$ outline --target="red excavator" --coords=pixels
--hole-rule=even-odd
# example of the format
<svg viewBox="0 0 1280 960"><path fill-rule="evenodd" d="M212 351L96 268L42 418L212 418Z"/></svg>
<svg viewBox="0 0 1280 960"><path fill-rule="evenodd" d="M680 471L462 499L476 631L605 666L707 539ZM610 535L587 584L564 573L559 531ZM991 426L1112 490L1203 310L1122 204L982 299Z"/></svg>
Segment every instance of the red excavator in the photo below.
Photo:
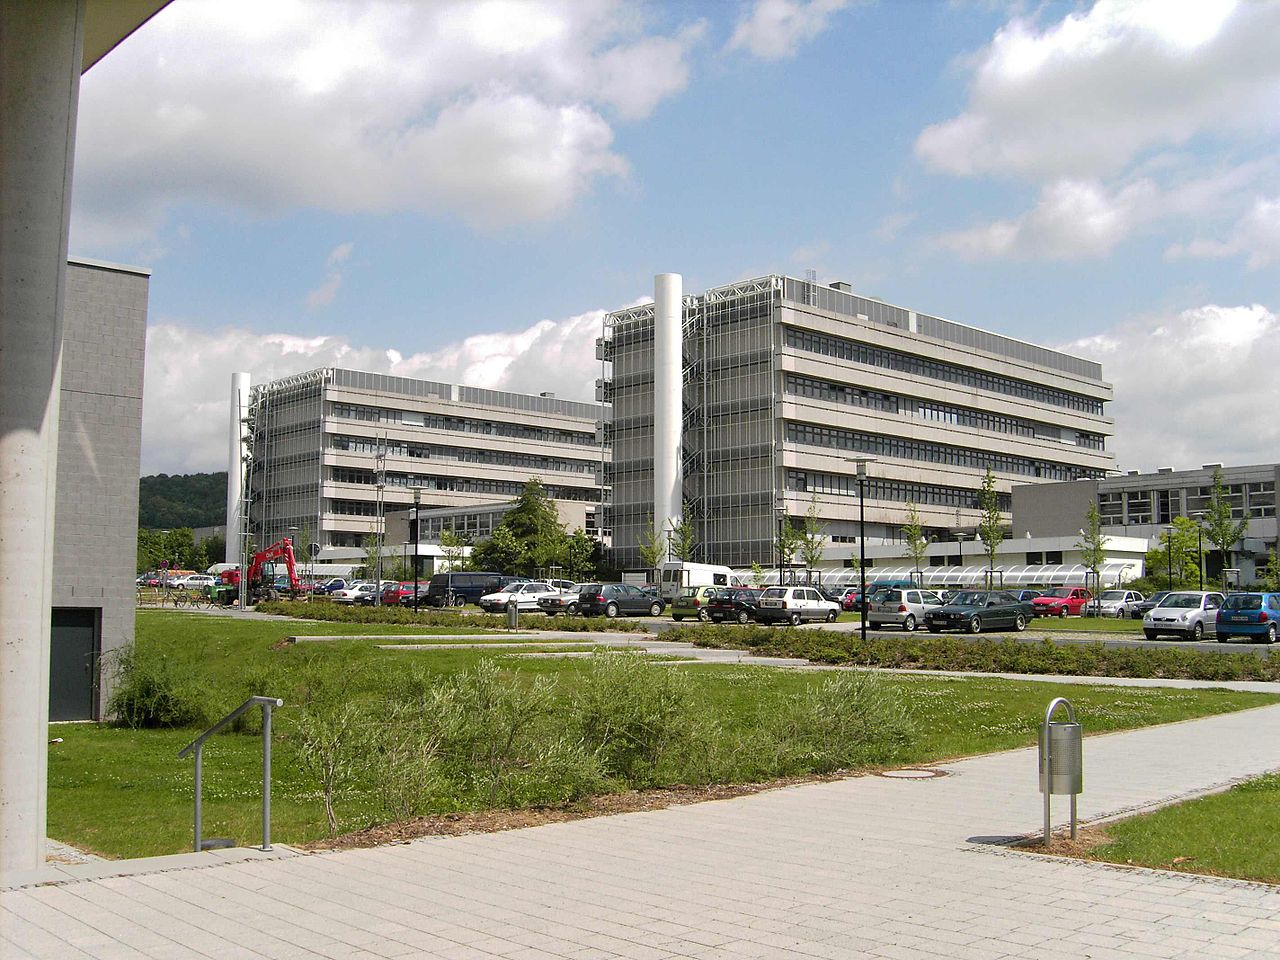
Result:
<svg viewBox="0 0 1280 960"><path fill-rule="evenodd" d="M283 559L286 566L292 596L297 597L302 589L297 573L292 542L289 538L284 538L252 556L247 577L247 604L252 605L262 600L273 600L279 597L272 578L265 576L263 570L266 564ZM238 599L241 574L237 568L221 573L221 582L216 589L216 599L228 607Z"/></svg>

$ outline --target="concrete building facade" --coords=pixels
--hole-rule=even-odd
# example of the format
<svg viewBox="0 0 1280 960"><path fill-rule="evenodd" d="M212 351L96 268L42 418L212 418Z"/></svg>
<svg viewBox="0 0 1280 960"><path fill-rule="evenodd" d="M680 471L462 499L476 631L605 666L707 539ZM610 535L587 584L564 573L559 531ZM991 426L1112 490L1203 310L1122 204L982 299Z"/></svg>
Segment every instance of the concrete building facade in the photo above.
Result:
<svg viewBox="0 0 1280 960"><path fill-rule="evenodd" d="M1160 469L1151 474L1134 471L1101 479L1013 488L1013 536L1064 536L1076 534L1090 503L1097 503L1104 531L1113 536L1141 537L1156 545L1162 532L1178 517L1195 518L1206 511L1211 500L1215 470L1219 470L1234 520L1248 520L1245 537L1223 558L1206 543L1208 569L1213 577L1224 567L1239 569L1241 584L1256 582L1258 568L1278 543L1277 488L1280 483L1280 463L1228 467L1211 463L1192 470Z"/></svg>
<svg viewBox="0 0 1280 960"><path fill-rule="evenodd" d="M59 415L57 478L53 558L50 720L100 719L109 693L110 674L99 669L104 657L130 642L134 636L136 558L145 341L150 270L72 259L67 270Z"/></svg>
<svg viewBox="0 0 1280 960"><path fill-rule="evenodd" d="M694 526L698 560L736 565L771 562L779 517L798 525L812 508L830 539L828 560L851 561L858 535L859 495L853 460L874 457L864 485L867 541L886 544L899 540L910 502L915 503L928 536L947 541L958 528L972 530L980 517L978 494L988 466L994 473L1002 511L1008 519L1013 484L1103 477L1114 463L1105 446L1114 426L1105 409L1113 394L1098 363L854 294L849 286L774 275L683 297L681 314L680 453L686 521ZM639 546L654 518L655 418L655 307L644 305L607 315L596 353L605 365L596 398L610 405L605 435L611 446L604 525L612 532L613 560L619 567L640 567Z"/></svg>
<svg viewBox="0 0 1280 960"><path fill-rule="evenodd" d="M261 547L295 531L299 542L320 544L319 560L359 557L366 537L379 533L379 517L412 508L415 488L419 488L422 512L507 505L532 476L540 479L567 526L597 533L602 449L597 425L602 415L599 405L558 399L552 394L528 395L327 367L253 387L250 398L249 527L252 539Z"/></svg>

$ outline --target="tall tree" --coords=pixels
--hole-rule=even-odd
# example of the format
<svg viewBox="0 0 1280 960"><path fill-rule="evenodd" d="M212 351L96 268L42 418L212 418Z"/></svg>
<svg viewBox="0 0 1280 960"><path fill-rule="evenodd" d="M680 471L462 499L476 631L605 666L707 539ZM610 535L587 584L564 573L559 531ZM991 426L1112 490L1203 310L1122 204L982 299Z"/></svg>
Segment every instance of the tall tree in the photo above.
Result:
<svg viewBox="0 0 1280 960"><path fill-rule="evenodd" d="M800 533L787 518L782 524L775 540L775 548L783 566L791 565L800 545Z"/></svg>
<svg viewBox="0 0 1280 960"><path fill-rule="evenodd" d="M1175 517L1171 526L1160 533L1159 545L1149 550L1144 559L1144 572L1146 577L1163 586L1167 586L1171 580L1174 589L1190 587L1198 583L1199 573L1199 540L1196 521L1186 517Z"/></svg>
<svg viewBox="0 0 1280 960"><path fill-rule="evenodd" d="M688 504L684 504L682 508L682 515L679 522L669 521L670 525L668 536L671 552L676 560L687 562L692 560L696 546L696 535L695 524L691 517Z"/></svg>
<svg viewBox="0 0 1280 960"><path fill-rule="evenodd" d="M993 470L988 466L981 487L979 497L981 516L978 526L978 535L984 546L988 560L988 586L994 586L990 582L996 563L997 551L1004 538L1004 523L1000 509Z"/></svg>
<svg viewBox="0 0 1280 960"><path fill-rule="evenodd" d="M591 580L597 576L597 561L600 545L598 541L586 534L582 528L577 528L569 537L564 571L567 578L580 582Z"/></svg>
<svg viewBox="0 0 1280 960"><path fill-rule="evenodd" d="M1248 526L1247 518L1237 521L1232 518L1230 504L1220 468L1215 468L1213 474L1213 483L1209 506L1204 514L1202 523L1206 538L1220 551L1222 562L1222 588L1226 590L1226 578L1225 569L1230 566L1229 551L1244 535Z"/></svg>
<svg viewBox="0 0 1280 960"><path fill-rule="evenodd" d="M928 542L925 538L917 506L914 501L908 501L907 522L902 529L907 554L911 558L914 569L918 575L923 568L927 550Z"/></svg>
<svg viewBox="0 0 1280 960"><path fill-rule="evenodd" d="M524 545L505 524L499 524L491 536L474 547L472 551L472 565L478 569L514 574L524 570L528 564L528 553Z"/></svg>
<svg viewBox="0 0 1280 960"><path fill-rule="evenodd" d="M815 495L806 513L804 522L798 533L799 537L799 556L806 569L810 570L821 564L828 539L825 533L826 526L818 520L818 507Z"/></svg>
<svg viewBox="0 0 1280 960"><path fill-rule="evenodd" d="M1100 514L1096 501L1091 501L1087 509L1084 526L1080 531L1081 537L1075 546L1081 551L1082 563L1093 574L1093 586L1095 594L1101 594L1100 570L1105 560L1108 537L1103 534ZM1095 607L1099 601L1095 595Z"/></svg>
<svg viewBox="0 0 1280 960"><path fill-rule="evenodd" d="M506 514L497 530L505 530L521 547L519 559L515 565L489 568L526 576L533 576L556 567L564 567L568 549L568 536L560 519L554 503L546 493L540 480L532 477L524 486L512 510Z"/></svg>

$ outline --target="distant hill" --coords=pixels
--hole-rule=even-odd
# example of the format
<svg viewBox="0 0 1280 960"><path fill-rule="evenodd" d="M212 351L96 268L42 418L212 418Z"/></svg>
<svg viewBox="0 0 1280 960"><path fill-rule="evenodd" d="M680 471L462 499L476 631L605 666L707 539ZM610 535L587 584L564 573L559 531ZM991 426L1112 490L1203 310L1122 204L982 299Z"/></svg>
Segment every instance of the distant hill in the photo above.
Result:
<svg viewBox="0 0 1280 960"><path fill-rule="evenodd" d="M185 527L193 528L219 525L226 523L227 472L203 473L171 476L164 474L142 477L140 482L139 527L151 529L175 529Z"/></svg>

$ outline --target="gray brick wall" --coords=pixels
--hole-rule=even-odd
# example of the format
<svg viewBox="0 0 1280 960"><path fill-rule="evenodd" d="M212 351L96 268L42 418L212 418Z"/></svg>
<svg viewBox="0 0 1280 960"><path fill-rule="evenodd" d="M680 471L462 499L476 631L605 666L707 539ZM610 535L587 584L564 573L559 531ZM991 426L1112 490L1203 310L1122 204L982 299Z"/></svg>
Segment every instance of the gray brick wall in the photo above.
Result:
<svg viewBox="0 0 1280 960"><path fill-rule="evenodd" d="M68 266L60 401L53 592L55 606L99 608L103 657L132 640L134 634L135 578L143 384L149 274L134 269L73 261ZM105 704L110 691L103 688L99 703Z"/></svg>

